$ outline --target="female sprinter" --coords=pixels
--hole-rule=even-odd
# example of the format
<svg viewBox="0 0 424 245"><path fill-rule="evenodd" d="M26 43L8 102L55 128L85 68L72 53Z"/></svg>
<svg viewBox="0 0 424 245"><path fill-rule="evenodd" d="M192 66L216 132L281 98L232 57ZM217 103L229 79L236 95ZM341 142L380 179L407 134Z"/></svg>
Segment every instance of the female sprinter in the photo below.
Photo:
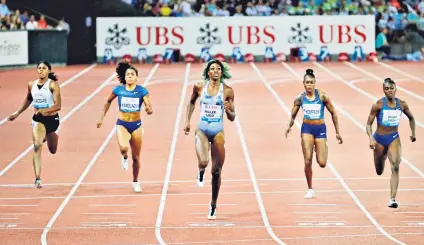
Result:
<svg viewBox="0 0 424 245"><path fill-rule="evenodd" d="M211 168L212 178L212 199L209 206L208 219L216 219L216 205L221 183L221 173L225 158L225 144L223 124L223 109L227 116L228 120L235 121L234 92L232 88L224 84L224 79L231 79L228 65L218 60L213 60L207 63L203 71L203 81L195 85L187 108L186 124L184 130L187 136L190 131L190 121L197 99L200 98L200 121L195 132L195 148L198 161L198 168L197 183L199 187L204 187L204 180L203 176L209 161L209 149L211 149L212 169Z"/></svg>
<svg viewBox="0 0 424 245"><path fill-rule="evenodd" d="M329 96L323 91L315 88L316 79L312 69L307 69L303 82L305 91L295 99L293 109L292 107L291 119L285 134L286 138L292 127L300 107L302 107L304 114L303 123L301 129L301 142L305 165L304 170L306 176L308 187L308 191L304 197L308 199L313 198L315 194L312 187L312 162L314 147L316 152L316 159L320 167L324 168L326 166L328 154L327 139L327 131L324 116L324 105L331 114L336 133L336 137L340 145L343 141L339 131L338 118Z"/></svg>
<svg viewBox="0 0 424 245"><path fill-rule="evenodd" d="M131 147L133 166L133 178L132 187L135 192L141 192L142 190L140 183L138 182L138 178L140 167L140 154L142 143L143 128L140 113L143 102L145 103L145 110L149 116L153 113L152 107L150 102L148 90L142 86L137 84L138 74L138 70L126 61L121 61L117 66L116 71L119 80L122 84L115 87L105 103L100 120L97 124L97 128L100 128L103 123L104 118L110 107L113 100L118 96L119 117L116 124L118 144L122 155L121 166L124 170L128 170L128 153L129 147Z"/></svg>
<svg viewBox="0 0 424 245"><path fill-rule="evenodd" d="M383 85L384 97L376 102L372 107L367 121L366 130L370 140L370 148L374 150L374 162L377 174L380 175L383 173L387 156L391 164L391 170L392 172L390 181L391 191L391 199L389 200L388 207L393 208L398 208L396 197L399 180L399 167L401 159L401 144L398 129L400 119L403 111L408 118L411 130L410 140L414 142L416 141L415 132L415 120L411 112L407 103L395 97L396 89L396 84L391 78L385 78ZM376 132L372 135L372 127L375 117L377 117L377 127Z"/></svg>
<svg viewBox="0 0 424 245"><path fill-rule="evenodd" d="M57 82L58 78L55 74L51 72L51 65L46 61L41 61L37 66L37 70L39 79L28 82L28 89L26 97L20 109L8 117L8 121L13 121L33 103L34 109L34 114L32 118L32 130L34 150L33 161L35 176L35 187L42 188L42 182L40 178L42 164L41 155L43 143L47 140L48 148L51 154L55 154L57 151L60 127L59 129L60 121L58 112L61 108L61 99L60 88Z"/></svg>

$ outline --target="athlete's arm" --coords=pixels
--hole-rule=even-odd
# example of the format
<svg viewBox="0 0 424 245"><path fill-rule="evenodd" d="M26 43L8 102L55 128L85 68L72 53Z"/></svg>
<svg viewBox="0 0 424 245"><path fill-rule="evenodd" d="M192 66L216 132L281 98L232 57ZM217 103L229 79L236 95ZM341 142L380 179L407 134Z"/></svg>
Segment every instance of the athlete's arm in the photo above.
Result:
<svg viewBox="0 0 424 245"><path fill-rule="evenodd" d="M105 104L104 105L103 110L102 110L100 119L97 124L97 127L100 128L103 122L104 118L108 111L110 107L112 102L117 96L113 91L109 96Z"/></svg>
<svg viewBox="0 0 424 245"><path fill-rule="evenodd" d="M235 115L236 117L235 111L234 100L235 98L233 89L231 87L227 87L228 94L227 95L226 101L224 102L224 106L227 117L228 120L233 121L235 120Z"/></svg>
<svg viewBox="0 0 424 245"><path fill-rule="evenodd" d="M30 106L33 100L31 93L31 81L28 85L27 90L27 94L24 101L19 110L9 116L8 119L9 121L13 121L15 119Z"/></svg>
<svg viewBox="0 0 424 245"><path fill-rule="evenodd" d="M340 144L344 142L343 141L340 135L339 128L338 116L330 98L325 92L321 91L320 92L322 97L322 101L324 102L327 109L331 114L332 115L332 119L335 129L336 133L336 137L338 140Z"/></svg>
<svg viewBox="0 0 424 245"><path fill-rule="evenodd" d="M148 115L151 115L153 112L150 100L149 94L148 94L144 96L143 95L143 100L145 104L145 109Z"/></svg>
<svg viewBox="0 0 424 245"><path fill-rule="evenodd" d="M301 95L299 95L299 96L295 98L291 113L291 117L289 123L288 122L288 127L285 134L286 138L287 138L288 133L290 132L291 128L293 125L295 121L295 119L297 115L301 105Z"/></svg>
<svg viewBox="0 0 424 245"><path fill-rule="evenodd" d="M50 108L42 109L41 109L37 112L42 115L51 113L56 112L61 110L61 97L60 88L58 84L56 82L52 81L50 84L50 89L52 90L54 103Z"/></svg>
<svg viewBox="0 0 424 245"><path fill-rule="evenodd" d="M195 84L193 88L193 91L189 102L187 106L186 119L186 124L184 130L186 135L187 134L188 134L190 130L190 122L192 114L195 108L195 104L196 102L199 97L199 92L201 89L201 85L199 84Z"/></svg>
<svg viewBox="0 0 424 245"><path fill-rule="evenodd" d="M375 149L375 141L372 134L372 125L375 119L375 118L381 109L381 106L378 101L377 103L373 104L369 115L367 120L366 129L367 134L370 140L370 147L371 149Z"/></svg>
<svg viewBox="0 0 424 245"><path fill-rule="evenodd" d="M416 141L415 132L415 119L412 113L409 108L408 104L404 101L400 101L403 113L408 117L409 121L410 128L411 130L411 134L410 138L412 142L414 142Z"/></svg>

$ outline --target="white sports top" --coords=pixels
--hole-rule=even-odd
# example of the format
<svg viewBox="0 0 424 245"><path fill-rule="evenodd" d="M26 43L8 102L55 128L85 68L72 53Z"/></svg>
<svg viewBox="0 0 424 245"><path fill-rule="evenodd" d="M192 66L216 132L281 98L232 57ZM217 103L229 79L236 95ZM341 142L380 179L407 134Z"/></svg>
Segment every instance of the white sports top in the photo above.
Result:
<svg viewBox="0 0 424 245"><path fill-rule="evenodd" d="M31 96L32 94L34 108L39 109L46 108L50 108L54 103L53 97L53 93L51 92L50 87L51 79L48 79L39 90L38 85L38 81L40 80L35 80L31 89Z"/></svg>

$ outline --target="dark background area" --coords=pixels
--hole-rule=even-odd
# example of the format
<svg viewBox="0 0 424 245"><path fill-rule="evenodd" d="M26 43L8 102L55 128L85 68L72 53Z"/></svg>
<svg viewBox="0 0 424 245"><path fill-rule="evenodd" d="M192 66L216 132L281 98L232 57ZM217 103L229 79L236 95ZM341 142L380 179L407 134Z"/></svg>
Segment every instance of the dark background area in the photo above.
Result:
<svg viewBox="0 0 424 245"><path fill-rule="evenodd" d="M67 64L84 64L91 63L96 61L96 17L103 17L108 16L112 17L131 16L143 16L142 12L124 3L120 0L55 0L8 0L7 4L10 10L20 9L21 15L26 9L30 17L33 13L38 21L40 13L46 16L46 20L49 25L55 27L59 24L53 19L59 20L63 18L70 25L70 31L67 42ZM91 26L86 27L86 18L91 16Z"/></svg>

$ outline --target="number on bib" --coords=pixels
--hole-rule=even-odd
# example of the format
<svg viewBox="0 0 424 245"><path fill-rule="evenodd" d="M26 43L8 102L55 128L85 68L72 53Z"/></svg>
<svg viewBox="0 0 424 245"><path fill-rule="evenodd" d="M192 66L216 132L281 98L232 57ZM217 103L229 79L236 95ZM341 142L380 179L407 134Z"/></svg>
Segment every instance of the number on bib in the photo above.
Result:
<svg viewBox="0 0 424 245"><path fill-rule="evenodd" d="M319 119L321 114L321 105L319 104L305 104L302 106L305 116L310 119Z"/></svg>
<svg viewBox="0 0 424 245"><path fill-rule="evenodd" d="M122 110L133 111L138 111L139 106L140 98L136 98L122 97L121 102L121 108Z"/></svg>

